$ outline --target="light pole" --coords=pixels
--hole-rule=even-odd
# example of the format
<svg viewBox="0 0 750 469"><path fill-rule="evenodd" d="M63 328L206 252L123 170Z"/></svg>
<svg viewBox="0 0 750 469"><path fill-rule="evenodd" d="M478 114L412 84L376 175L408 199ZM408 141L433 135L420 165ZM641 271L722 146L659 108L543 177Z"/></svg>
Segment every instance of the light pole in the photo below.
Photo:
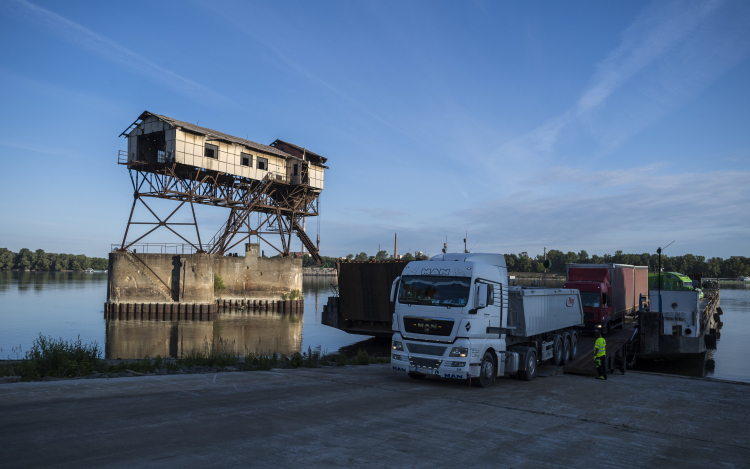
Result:
<svg viewBox="0 0 750 469"><path fill-rule="evenodd" d="M657 252L659 256L659 260L658 283L658 312L662 314L662 309L661 288L661 273L662 269L661 265L661 257L662 251L666 249L669 246L675 242L673 241L663 248L657 248Z"/></svg>

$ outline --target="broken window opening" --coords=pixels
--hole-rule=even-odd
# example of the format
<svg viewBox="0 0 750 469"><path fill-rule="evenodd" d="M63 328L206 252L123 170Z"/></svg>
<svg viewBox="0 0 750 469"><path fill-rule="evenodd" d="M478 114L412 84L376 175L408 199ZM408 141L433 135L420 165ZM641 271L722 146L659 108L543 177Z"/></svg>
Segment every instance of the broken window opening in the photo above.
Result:
<svg viewBox="0 0 750 469"><path fill-rule="evenodd" d="M245 153L241 153L241 164L242 166L246 166L252 168L252 155L250 154Z"/></svg>
<svg viewBox="0 0 750 469"><path fill-rule="evenodd" d="M166 147L165 135L164 131L147 134L138 135L136 143L136 153L138 161L149 163L163 163Z"/></svg>
<svg viewBox="0 0 750 469"><path fill-rule="evenodd" d="M265 158L258 157L257 162L257 169L262 170L268 170L268 160Z"/></svg>

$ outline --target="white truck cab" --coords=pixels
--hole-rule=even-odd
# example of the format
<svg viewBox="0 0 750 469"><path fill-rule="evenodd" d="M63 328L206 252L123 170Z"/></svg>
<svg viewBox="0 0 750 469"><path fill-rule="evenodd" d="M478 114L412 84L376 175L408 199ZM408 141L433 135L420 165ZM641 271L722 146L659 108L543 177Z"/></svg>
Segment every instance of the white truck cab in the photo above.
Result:
<svg viewBox="0 0 750 469"><path fill-rule="evenodd" d="M554 359L555 363L567 362L577 347L577 334L571 327L584 323L577 290L509 288L504 255L480 253L440 254L426 261L411 261L392 285L391 300L395 302L391 362L392 368L417 379L430 375L460 380L471 379L472 383L484 387L489 386L496 377L516 373L523 379L534 379L538 360Z"/></svg>

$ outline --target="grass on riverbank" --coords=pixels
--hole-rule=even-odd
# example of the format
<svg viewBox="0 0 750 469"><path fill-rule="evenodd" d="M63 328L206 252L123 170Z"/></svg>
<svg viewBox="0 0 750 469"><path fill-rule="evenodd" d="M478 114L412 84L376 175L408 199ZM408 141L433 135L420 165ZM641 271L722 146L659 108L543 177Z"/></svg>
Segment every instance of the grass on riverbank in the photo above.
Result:
<svg viewBox="0 0 750 469"><path fill-rule="evenodd" d="M275 352L253 353L246 349L243 354L237 353L234 342L225 341L221 338L210 343L206 339L202 348L191 350L178 359L158 356L152 358L148 357L141 360L109 360L102 358L102 351L96 342L84 345L79 338L73 342L44 336L40 334L24 357L0 365L0 377L16 377L26 381L55 378L106 377L140 374L158 374L227 371L246 371L269 370L273 368L315 368L322 366L364 365L389 362L389 357L370 356L365 350L359 350L356 356L350 357L343 353L333 354L314 352L309 348L305 353L296 352L286 359Z"/></svg>

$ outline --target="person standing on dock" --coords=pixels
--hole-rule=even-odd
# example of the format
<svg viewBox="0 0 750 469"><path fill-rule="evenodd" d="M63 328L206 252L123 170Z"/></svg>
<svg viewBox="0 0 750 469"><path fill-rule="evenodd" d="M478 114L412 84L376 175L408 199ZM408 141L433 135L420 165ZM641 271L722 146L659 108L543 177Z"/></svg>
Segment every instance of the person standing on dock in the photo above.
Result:
<svg viewBox="0 0 750 469"><path fill-rule="evenodd" d="M595 358L596 368L598 375L598 379L607 380L606 367L606 343L605 339L601 337L601 332L596 329L595 334L596 339L594 348L595 354Z"/></svg>

